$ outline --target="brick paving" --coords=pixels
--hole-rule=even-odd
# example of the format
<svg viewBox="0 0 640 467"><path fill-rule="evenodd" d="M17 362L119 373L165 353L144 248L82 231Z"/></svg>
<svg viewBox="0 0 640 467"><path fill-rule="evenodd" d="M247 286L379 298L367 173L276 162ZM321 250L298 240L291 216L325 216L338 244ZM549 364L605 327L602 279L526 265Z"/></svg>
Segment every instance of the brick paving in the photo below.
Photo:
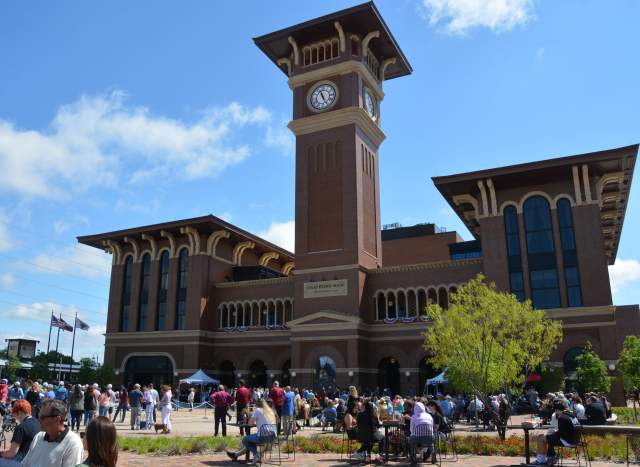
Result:
<svg viewBox="0 0 640 467"><path fill-rule="evenodd" d="M140 467L144 466L163 467L194 466L217 466L238 467L244 463L231 462L223 453L205 455L165 456L144 456L121 452L119 458L118 467ZM443 467L487 467L517 465L525 460L523 458L515 457L487 456L476 456L460 455L457 462L442 462ZM283 460L282 466L327 467L350 466L346 461L340 461L340 454L303 454L297 453L295 461L291 460ZM620 466L624 465L608 462L591 462L592 467ZM398 462L391 461L386 465L393 466L410 465L406 461ZM263 466L278 465L274 463L265 463ZM432 464L419 464L426 467Z"/></svg>

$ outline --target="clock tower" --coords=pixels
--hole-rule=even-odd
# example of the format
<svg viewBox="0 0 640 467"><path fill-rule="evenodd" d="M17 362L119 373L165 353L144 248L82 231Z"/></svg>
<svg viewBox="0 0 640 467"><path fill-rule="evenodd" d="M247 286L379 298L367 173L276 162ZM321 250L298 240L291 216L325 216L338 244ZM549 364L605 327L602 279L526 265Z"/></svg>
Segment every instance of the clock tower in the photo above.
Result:
<svg viewBox="0 0 640 467"><path fill-rule="evenodd" d="M383 81L410 74L411 68L373 3L369 2L253 39L259 48L288 76L288 84L293 93L293 118L289 125L296 138L295 259L295 283L296 317L324 310L358 315L361 295L367 270L382 267L379 196L379 148L385 136L381 128L380 106L384 98Z"/></svg>

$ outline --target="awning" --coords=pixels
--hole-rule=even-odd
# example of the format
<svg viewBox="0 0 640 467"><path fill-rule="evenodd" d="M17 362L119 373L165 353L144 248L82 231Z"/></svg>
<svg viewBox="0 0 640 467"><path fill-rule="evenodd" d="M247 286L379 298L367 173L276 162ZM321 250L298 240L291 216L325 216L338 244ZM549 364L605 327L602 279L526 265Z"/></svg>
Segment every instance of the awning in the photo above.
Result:
<svg viewBox="0 0 640 467"><path fill-rule="evenodd" d="M219 385L220 381L207 375L203 370L199 370L189 377L180 380L180 383L195 384L204 384Z"/></svg>
<svg viewBox="0 0 640 467"><path fill-rule="evenodd" d="M446 377L445 372L443 372L433 378L427 380L427 385L434 385L447 384L448 382L447 378Z"/></svg>

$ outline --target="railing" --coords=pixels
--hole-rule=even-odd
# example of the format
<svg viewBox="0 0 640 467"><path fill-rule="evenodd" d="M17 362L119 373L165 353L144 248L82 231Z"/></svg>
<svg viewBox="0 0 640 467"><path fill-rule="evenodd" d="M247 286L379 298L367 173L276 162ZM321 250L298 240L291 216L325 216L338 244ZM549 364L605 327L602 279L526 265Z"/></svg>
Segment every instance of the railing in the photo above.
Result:
<svg viewBox="0 0 640 467"><path fill-rule="evenodd" d="M306 45L302 47L302 66L305 67L321 63L338 58L340 53L338 36L329 39Z"/></svg>
<svg viewBox="0 0 640 467"><path fill-rule="evenodd" d="M365 63L373 75L377 79L379 79L378 73L379 67L379 63L378 61L370 50L367 50L365 61Z"/></svg>

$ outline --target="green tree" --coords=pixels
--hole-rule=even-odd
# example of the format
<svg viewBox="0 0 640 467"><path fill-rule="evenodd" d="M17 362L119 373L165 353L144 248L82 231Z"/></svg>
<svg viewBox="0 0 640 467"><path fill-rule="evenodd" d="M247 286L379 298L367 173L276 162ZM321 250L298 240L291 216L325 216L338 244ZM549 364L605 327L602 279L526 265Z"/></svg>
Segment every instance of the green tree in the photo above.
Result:
<svg viewBox="0 0 640 467"><path fill-rule="evenodd" d="M5 369L6 375L9 380L15 380L17 371L22 367L21 361L15 356L8 356L7 363Z"/></svg>
<svg viewBox="0 0 640 467"><path fill-rule="evenodd" d="M51 374L48 367L49 361L46 354L42 352L36 355L32 361L32 368L29 373L30 379L35 380L40 379L44 381L51 381Z"/></svg>
<svg viewBox="0 0 640 467"><path fill-rule="evenodd" d="M553 367L543 367L541 371L541 380L540 385L542 389L542 394L547 394L551 392L557 392L561 390L564 385L565 380L565 376L563 368Z"/></svg>
<svg viewBox="0 0 640 467"><path fill-rule="evenodd" d="M81 366L78 373L78 382L81 384L91 384L95 382L97 377L97 373L94 367L94 361L89 358L83 358L79 361Z"/></svg>
<svg viewBox="0 0 640 467"><path fill-rule="evenodd" d="M434 366L446 369L446 376L458 390L475 394L484 401L489 394L523 382L525 373L547 360L562 338L562 328L559 322L546 318L544 311L532 309L530 300L520 304L514 295L497 291L495 284L485 284L482 274L460 287L457 293L452 295L448 311L435 304L427 306L427 315L432 319L432 324L425 333L424 347L431 356L426 359Z"/></svg>
<svg viewBox="0 0 640 467"><path fill-rule="evenodd" d="M634 387L640 388L640 337L633 335L629 335L625 339L621 353L620 353L618 366L623 376L624 384L626 390L629 390Z"/></svg>
<svg viewBox="0 0 640 467"><path fill-rule="evenodd" d="M608 392L611 385L611 379L608 374L608 371L605 364L593 350L591 343L587 341L583 353L576 358L577 368L576 373L578 381L583 385L585 391L590 392Z"/></svg>
<svg viewBox="0 0 640 467"><path fill-rule="evenodd" d="M103 364L97 371L96 378L96 382L98 382L101 386L105 386L110 383L113 383L115 379L115 373L114 368L107 364Z"/></svg>

